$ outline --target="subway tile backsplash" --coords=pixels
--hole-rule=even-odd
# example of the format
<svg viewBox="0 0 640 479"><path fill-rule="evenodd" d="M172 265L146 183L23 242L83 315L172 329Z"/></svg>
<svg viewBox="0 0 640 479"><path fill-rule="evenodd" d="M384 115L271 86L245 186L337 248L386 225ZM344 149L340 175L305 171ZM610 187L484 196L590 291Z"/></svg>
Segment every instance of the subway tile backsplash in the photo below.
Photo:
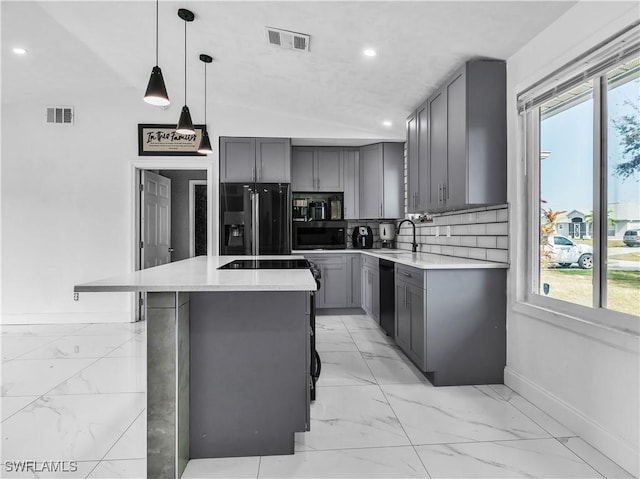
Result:
<svg viewBox="0 0 640 479"><path fill-rule="evenodd" d="M433 222L425 223L416 223L416 239L419 245L418 252L431 253L485 260L505 263L509 263L508 242L508 205L501 205L433 215ZM380 248L381 244L379 236L379 222L373 221L348 220L347 237L348 248L352 248L351 235L354 227L367 225L371 227L374 234L373 248ZM411 250L412 234L411 224L405 223L396 238L396 245L398 249ZM450 236L446 235L449 228Z"/></svg>

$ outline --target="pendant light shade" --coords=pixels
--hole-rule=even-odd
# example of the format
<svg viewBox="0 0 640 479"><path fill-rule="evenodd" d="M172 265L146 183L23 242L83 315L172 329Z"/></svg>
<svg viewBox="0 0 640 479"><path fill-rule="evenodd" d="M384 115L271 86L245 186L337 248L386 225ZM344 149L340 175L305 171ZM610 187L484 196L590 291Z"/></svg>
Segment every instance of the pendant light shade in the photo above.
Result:
<svg viewBox="0 0 640 479"><path fill-rule="evenodd" d="M153 68L144 98L144 101L150 104L158 106L168 106L170 102L166 89L164 80L161 69L158 65L158 0L156 0L156 64Z"/></svg>
<svg viewBox="0 0 640 479"><path fill-rule="evenodd" d="M179 121L176 128L176 132L183 135L191 135L195 134L195 131L189 109L185 104L182 109L180 116Z"/></svg>
<svg viewBox="0 0 640 479"><path fill-rule="evenodd" d="M197 151L201 154L211 154L213 151L207 130L206 129L203 131L199 147Z"/></svg>
<svg viewBox="0 0 640 479"><path fill-rule="evenodd" d="M199 57L204 64L205 73L204 78L204 100L205 122L205 127L202 133L200 144L198 149L198 153L203 154L209 154L213 152L210 141L206 122L207 104L206 98L207 86L206 78L207 64L212 62L212 57L202 53Z"/></svg>
<svg viewBox="0 0 640 479"><path fill-rule="evenodd" d="M184 64L185 68L184 73L185 82L184 89L184 103L178 124L176 128L176 132L183 135L191 135L195 134L195 130L187 104L186 96L187 94L187 23L193 21L195 17L193 13L186 9L178 9L178 15L185 23L185 40L184 44L185 50Z"/></svg>
<svg viewBox="0 0 640 479"><path fill-rule="evenodd" d="M144 101L155 106L168 106L170 103L161 69L158 65L153 67L151 75L144 98Z"/></svg>

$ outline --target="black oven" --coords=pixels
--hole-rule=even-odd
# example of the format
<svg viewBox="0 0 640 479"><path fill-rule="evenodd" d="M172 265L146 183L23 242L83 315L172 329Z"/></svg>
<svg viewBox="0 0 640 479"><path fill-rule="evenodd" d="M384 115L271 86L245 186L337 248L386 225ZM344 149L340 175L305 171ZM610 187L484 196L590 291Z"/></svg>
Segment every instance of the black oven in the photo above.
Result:
<svg viewBox="0 0 640 479"><path fill-rule="evenodd" d="M346 237L347 221L333 221L319 221L297 222L293 222L293 250L318 249L346 249Z"/></svg>

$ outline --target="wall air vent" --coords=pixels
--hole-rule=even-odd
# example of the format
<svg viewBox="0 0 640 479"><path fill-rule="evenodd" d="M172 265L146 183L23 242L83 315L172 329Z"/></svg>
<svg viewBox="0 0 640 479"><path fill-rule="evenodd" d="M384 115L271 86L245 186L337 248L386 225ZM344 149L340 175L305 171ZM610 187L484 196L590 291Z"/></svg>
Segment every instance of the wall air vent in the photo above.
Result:
<svg viewBox="0 0 640 479"><path fill-rule="evenodd" d="M46 115L47 123L58 124L66 124L70 125L73 124L74 112L73 107L61 106L49 106L46 110Z"/></svg>
<svg viewBox="0 0 640 479"><path fill-rule="evenodd" d="M308 35L285 30L269 27L265 27L267 38L267 42L271 45L285 49L309 52L309 46L310 36Z"/></svg>

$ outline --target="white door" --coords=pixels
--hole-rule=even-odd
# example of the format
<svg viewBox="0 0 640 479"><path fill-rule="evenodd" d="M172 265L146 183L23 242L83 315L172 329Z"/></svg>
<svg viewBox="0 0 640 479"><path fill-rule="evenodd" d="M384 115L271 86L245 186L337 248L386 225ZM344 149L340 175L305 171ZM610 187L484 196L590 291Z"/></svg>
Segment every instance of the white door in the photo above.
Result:
<svg viewBox="0 0 640 479"><path fill-rule="evenodd" d="M142 249L141 256L143 269L171 262L171 247L170 243L171 233L171 180L149 171L141 170L141 179L143 187L142 192L141 233Z"/></svg>

